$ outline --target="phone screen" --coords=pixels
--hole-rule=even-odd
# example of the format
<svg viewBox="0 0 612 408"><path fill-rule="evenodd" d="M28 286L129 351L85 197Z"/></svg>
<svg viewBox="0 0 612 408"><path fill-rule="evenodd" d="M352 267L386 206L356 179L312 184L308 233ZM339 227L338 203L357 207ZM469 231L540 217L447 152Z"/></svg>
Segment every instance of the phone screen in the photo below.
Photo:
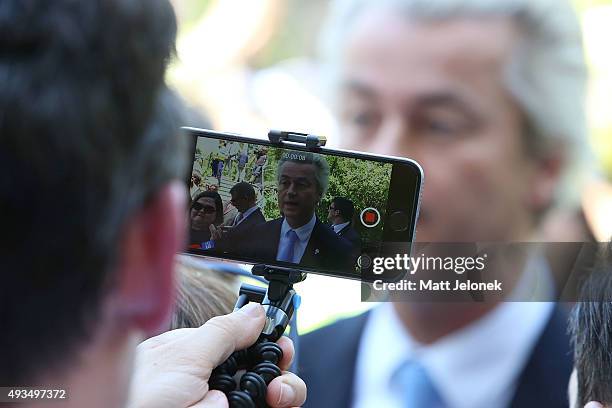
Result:
<svg viewBox="0 0 612 408"><path fill-rule="evenodd" d="M228 259L249 263L298 268L306 271L348 278L363 279L369 265L364 259L397 252L398 246L407 249L414 236L423 173L415 161L320 148L311 152L301 145L281 146L264 141L210 131L190 129L193 140L193 164L188 182L190 194L188 252L192 254Z"/></svg>

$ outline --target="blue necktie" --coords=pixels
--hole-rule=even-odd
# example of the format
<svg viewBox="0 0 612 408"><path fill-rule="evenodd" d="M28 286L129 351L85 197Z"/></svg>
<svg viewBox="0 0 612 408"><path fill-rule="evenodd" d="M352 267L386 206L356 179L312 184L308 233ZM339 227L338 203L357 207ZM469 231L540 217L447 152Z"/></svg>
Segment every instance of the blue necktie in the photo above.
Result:
<svg viewBox="0 0 612 408"><path fill-rule="evenodd" d="M286 236L288 239L287 245L283 247L279 256L278 261L283 261L292 263L296 263L294 261L295 245L299 239L297 233L292 229L286 232Z"/></svg>
<svg viewBox="0 0 612 408"><path fill-rule="evenodd" d="M408 361L401 365L392 376L393 383L400 389L403 396L403 408L444 408L445 406L440 395L436 389L425 369L421 364L415 361Z"/></svg>

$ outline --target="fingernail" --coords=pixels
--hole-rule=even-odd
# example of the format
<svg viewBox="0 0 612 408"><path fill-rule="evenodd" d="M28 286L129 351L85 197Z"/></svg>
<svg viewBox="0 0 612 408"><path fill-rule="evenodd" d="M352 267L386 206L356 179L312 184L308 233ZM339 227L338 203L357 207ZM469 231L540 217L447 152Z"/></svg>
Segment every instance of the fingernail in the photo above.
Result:
<svg viewBox="0 0 612 408"><path fill-rule="evenodd" d="M278 405L283 406L287 406L290 404L292 404L295 398L295 393L293 389L293 388L286 384L281 384L280 394L279 398Z"/></svg>
<svg viewBox="0 0 612 408"><path fill-rule="evenodd" d="M261 315L261 311L262 307L260 304L256 303L248 303L240 309L242 312L251 317L258 317Z"/></svg>

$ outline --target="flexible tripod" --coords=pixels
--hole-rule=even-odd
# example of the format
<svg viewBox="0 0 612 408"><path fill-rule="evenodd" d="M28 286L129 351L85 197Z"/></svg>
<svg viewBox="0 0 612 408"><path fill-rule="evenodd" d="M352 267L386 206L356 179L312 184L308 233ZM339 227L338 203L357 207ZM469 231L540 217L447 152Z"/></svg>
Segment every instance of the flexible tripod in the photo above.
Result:
<svg viewBox="0 0 612 408"><path fill-rule="evenodd" d="M210 388L224 392L228 398L230 408L268 408L266 397L267 386L275 377L282 375L278 365L283 356L282 349L275 343L283 334L300 302L300 297L293 289L293 284L303 281L307 277L304 272L293 269L263 265L255 265L252 269L252 274L263 277L269 282L267 290L255 286L242 284L235 309L238 309L250 302L262 303L266 311L266 320L263 330L255 344L245 350L235 352L223 363L213 370L209 383ZM316 151L326 144L326 137L296 132L272 130L267 134L270 142L279 147L289 147L302 143L309 151ZM241 369L247 370L239 380L239 390L236 390L237 386L234 376Z"/></svg>
<svg viewBox="0 0 612 408"><path fill-rule="evenodd" d="M269 282L267 290L255 286L243 284L240 289L240 294L235 307L235 311L250 302L257 302L262 304L266 311L266 320L263 330L255 344L245 350L236 351L223 363L213 370L209 383L211 389L219 390L225 393L228 399L230 408L267 408L266 397L267 385L275 378L281 375L281 371L278 365L283 356L282 349L275 343L283 334L300 302L300 298L293 288L293 284L302 281L306 278L306 274L298 270L289 269L264 265L255 265L252 270L252 274L264 277ZM246 373L239 379L239 391L234 377L238 371L246 368Z"/></svg>

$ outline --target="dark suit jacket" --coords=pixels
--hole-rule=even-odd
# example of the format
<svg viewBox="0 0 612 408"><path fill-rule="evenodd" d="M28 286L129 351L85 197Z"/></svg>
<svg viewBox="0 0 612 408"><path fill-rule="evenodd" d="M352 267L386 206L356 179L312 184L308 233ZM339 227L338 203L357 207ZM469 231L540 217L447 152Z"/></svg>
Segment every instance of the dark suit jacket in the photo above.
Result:
<svg viewBox="0 0 612 408"><path fill-rule="evenodd" d="M350 245L317 219L301 261L299 265L332 270L338 269L347 270L353 267L352 253ZM280 238L280 234L283 217L255 226L244 232L244 238L237 242L234 249L237 253L247 257L265 260L272 262L276 260Z"/></svg>
<svg viewBox="0 0 612 408"><path fill-rule="evenodd" d="M361 238L360 236L353 227L351 222L340 230L337 234L351 243L354 248L359 252L361 248Z"/></svg>
<svg viewBox="0 0 612 408"><path fill-rule="evenodd" d="M299 349L299 375L306 383L308 390L308 396L304 408L348 408L352 405L353 385L357 351L368 313L353 318L346 319L308 334L300 338ZM517 388L509 407L515 408L568 407L567 388L573 365L569 339L567 332L567 314L561 307L556 306L530 357L519 378ZM491 407L496 407L495 401L491 401Z"/></svg>
<svg viewBox="0 0 612 408"><path fill-rule="evenodd" d="M260 208L259 207L246 218L236 226L231 229L230 233L243 232L257 225L262 224L266 222L266 220Z"/></svg>
<svg viewBox="0 0 612 408"><path fill-rule="evenodd" d="M216 242L216 250L222 253L229 253L234 254L234 243L239 242L247 235L249 230L258 225L266 222L265 218L260 208L258 208L235 227L223 234L222 238Z"/></svg>

